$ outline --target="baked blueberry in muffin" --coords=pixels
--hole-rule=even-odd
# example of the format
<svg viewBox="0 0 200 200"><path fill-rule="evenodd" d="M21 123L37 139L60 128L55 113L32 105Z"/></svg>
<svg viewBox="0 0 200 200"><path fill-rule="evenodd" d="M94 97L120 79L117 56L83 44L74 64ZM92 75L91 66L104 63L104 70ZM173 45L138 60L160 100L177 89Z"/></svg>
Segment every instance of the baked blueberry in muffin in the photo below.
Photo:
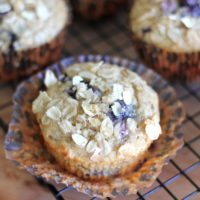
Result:
<svg viewBox="0 0 200 200"><path fill-rule="evenodd" d="M49 151L55 158L62 167L81 178L90 179L101 179L116 175L124 174L134 169L142 156L154 140L158 139L161 133L159 109L159 102L157 94L150 86L135 73L116 65L106 64L102 62L96 63L76 63L65 69L63 75L56 77L52 71L47 70L44 81L47 90L40 91L39 95L34 101L32 105L32 109L36 116L40 126L42 135Z"/></svg>

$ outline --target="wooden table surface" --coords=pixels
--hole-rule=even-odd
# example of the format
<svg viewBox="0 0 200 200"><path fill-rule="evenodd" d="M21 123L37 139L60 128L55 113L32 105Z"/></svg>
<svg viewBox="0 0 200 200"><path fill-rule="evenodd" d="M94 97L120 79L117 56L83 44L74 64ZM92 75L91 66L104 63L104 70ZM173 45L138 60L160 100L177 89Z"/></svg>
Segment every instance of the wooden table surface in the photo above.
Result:
<svg viewBox="0 0 200 200"><path fill-rule="evenodd" d="M196 200L200 199L200 127L200 83L185 84L173 83L173 87L176 89L178 97L184 104L187 115L186 119L181 127L177 131L184 135L185 145L178 155L165 166L161 174L152 187L139 191L138 195L133 195L126 197L119 197L115 200L133 200L137 199L158 200L185 199ZM66 38L65 52L63 56L77 55L82 54L103 54L120 56L130 59L138 59L133 47L127 27L127 10L123 10L116 16L108 19L104 19L98 22L92 23L88 23L81 21L75 20L71 26L69 32ZM26 172L19 170L4 159L3 148L3 140L6 129L11 116L12 108L12 95L16 87L17 83L10 84L0 84L0 169L0 200L51 200L56 199L47 188L40 186L34 178ZM63 194L63 198L67 200L89 200L90 198L86 195L79 193L74 190L69 190ZM54 185L59 190L63 188L63 186Z"/></svg>

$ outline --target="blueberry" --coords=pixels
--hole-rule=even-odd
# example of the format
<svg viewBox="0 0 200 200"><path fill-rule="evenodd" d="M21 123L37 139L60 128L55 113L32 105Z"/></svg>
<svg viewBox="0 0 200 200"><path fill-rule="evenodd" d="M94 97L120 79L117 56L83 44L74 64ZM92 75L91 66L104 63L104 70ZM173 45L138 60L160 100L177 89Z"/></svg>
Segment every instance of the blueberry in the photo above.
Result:
<svg viewBox="0 0 200 200"><path fill-rule="evenodd" d="M92 89L93 92L99 96L101 96L102 92L98 89L90 85L89 81L85 80L82 80L84 81L80 81L86 84L87 85L87 89ZM67 91L68 95L69 95L73 98L76 99L76 93L77 91L76 86L71 86L69 90ZM67 78L70 80L70 78L66 76L68 75L66 74L63 78L62 76L60 81L64 83L66 82Z"/></svg>
<svg viewBox="0 0 200 200"><path fill-rule="evenodd" d="M188 6L193 6L198 5L198 0L184 0L184 4Z"/></svg>
<svg viewBox="0 0 200 200"><path fill-rule="evenodd" d="M161 5L163 12L168 13L173 13L178 7L178 4L181 7L182 7L186 8L182 11L181 16L183 17L187 16L200 17L200 1L198 0L179 0L177 5L176 1L174 0L163 0L162 4Z"/></svg>
<svg viewBox="0 0 200 200"><path fill-rule="evenodd" d="M102 92L98 89L93 87L92 90L97 96L101 96L102 94Z"/></svg>
<svg viewBox="0 0 200 200"><path fill-rule="evenodd" d="M168 13L173 13L177 8L177 4L175 0L163 0L162 5L161 3L161 7L163 11L163 12Z"/></svg>
<svg viewBox="0 0 200 200"><path fill-rule="evenodd" d="M120 132L121 137L123 138L127 135L126 122L124 119L122 122L121 120L120 127L121 131Z"/></svg>
<svg viewBox="0 0 200 200"><path fill-rule="evenodd" d="M11 61L16 54L14 46L14 42L18 40L18 36L14 33L11 32L7 32L8 35L10 39L10 43L8 49L9 47L9 58Z"/></svg>
<svg viewBox="0 0 200 200"><path fill-rule="evenodd" d="M142 31L143 34L149 33L153 30L149 27L145 28L143 28Z"/></svg>
<svg viewBox="0 0 200 200"><path fill-rule="evenodd" d="M71 88L67 91L68 95L75 99L76 99L76 93L77 91L75 87L73 86L71 87L69 87Z"/></svg>
<svg viewBox="0 0 200 200"><path fill-rule="evenodd" d="M117 120L117 118L112 111L110 112L108 112L107 115L110 119L111 121L115 123Z"/></svg>
<svg viewBox="0 0 200 200"><path fill-rule="evenodd" d="M82 80L84 81L80 81L86 84L87 85L87 89L92 89L93 92L99 96L102 94L100 90L99 89L92 86L91 86L89 81L85 80Z"/></svg>
<svg viewBox="0 0 200 200"><path fill-rule="evenodd" d="M188 7L186 7L182 10L181 15L182 18L187 16L191 16L191 9Z"/></svg>
<svg viewBox="0 0 200 200"><path fill-rule="evenodd" d="M116 100L118 101L115 101L119 103L121 107L121 111L120 111L119 115L116 116L112 111L108 112L107 115L115 124L118 121L124 120L130 118L134 118L136 116L136 112L134 107L131 103L130 105L124 104L126 103L122 100Z"/></svg>
<svg viewBox="0 0 200 200"><path fill-rule="evenodd" d="M59 81L63 83L66 83L68 76L66 73L59 76Z"/></svg>
<svg viewBox="0 0 200 200"><path fill-rule="evenodd" d="M10 32L8 32L8 34L12 43L13 43L18 40L18 36L14 33Z"/></svg>
<svg viewBox="0 0 200 200"><path fill-rule="evenodd" d="M122 100L118 100L115 102L117 102L121 105L122 111L120 114L122 114L118 117L122 118L122 120L129 118L132 118L136 116L135 110L133 105L131 103L130 105L124 104L126 103Z"/></svg>
<svg viewBox="0 0 200 200"><path fill-rule="evenodd" d="M192 8L192 16L195 17L200 17L200 6L198 5Z"/></svg>

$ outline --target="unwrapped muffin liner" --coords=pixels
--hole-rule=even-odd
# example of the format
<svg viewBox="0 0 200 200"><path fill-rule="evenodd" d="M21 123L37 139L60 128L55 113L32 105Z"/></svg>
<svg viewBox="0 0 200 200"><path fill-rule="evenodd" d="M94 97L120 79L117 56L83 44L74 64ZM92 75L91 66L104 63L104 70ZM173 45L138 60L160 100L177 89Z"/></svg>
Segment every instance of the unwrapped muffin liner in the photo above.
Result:
<svg viewBox="0 0 200 200"><path fill-rule="evenodd" d="M18 166L27 170L32 174L43 178L48 181L54 181L57 183L61 183L67 186L71 186L81 192L88 194L88 195L103 198L108 196L112 197L120 195L126 195L135 193L141 188L148 187L153 183L160 173L163 166L168 162L170 157L175 155L177 151L182 147L183 141L180 136L174 133L176 127L180 125L184 118L184 112L181 104L177 99L174 91L164 79L153 71L140 64L137 62L115 57L96 55L83 55L76 57L72 57L66 58L56 63L47 69L53 70L56 75L61 75L65 68L66 68L74 63L94 62L98 62L102 60L106 63L112 64L116 64L120 66L126 67L140 75L159 95L160 102L161 124L163 133L156 142L155 140L144 156L143 161L139 163L137 167L129 173L122 176L111 177L105 180L92 181L81 179L61 168L54 159L48 152L44 145L39 126L32 111L32 102L38 95L39 91L45 88L43 83L45 71L43 71L36 74L20 84L17 89L13 97L14 104L13 109L12 119L9 125L9 130L6 136L5 143L5 153L7 158L12 161Z"/></svg>
<svg viewBox="0 0 200 200"><path fill-rule="evenodd" d="M170 52L163 49L157 47L151 44L149 44L141 39L134 33L132 35L134 46L137 51L139 55L146 65L152 68L165 77L165 78L173 80L177 80L183 82L189 82L193 81L200 80L200 52L182 53Z"/></svg>
<svg viewBox="0 0 200 200"><path fill-rule="evenodd" d="M89 20L96 20L104 16L112 14L117 11L118 8L121 8L119 7L128 1L128 0L89 0L71 0L71 3L75 12L83 18Z"/></svg>

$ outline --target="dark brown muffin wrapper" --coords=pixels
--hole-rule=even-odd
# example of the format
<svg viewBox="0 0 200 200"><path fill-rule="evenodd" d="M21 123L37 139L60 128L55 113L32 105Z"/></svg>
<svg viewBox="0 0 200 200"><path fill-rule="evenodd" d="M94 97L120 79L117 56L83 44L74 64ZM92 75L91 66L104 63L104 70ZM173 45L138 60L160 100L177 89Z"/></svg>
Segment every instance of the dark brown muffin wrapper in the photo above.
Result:
<svg viewBox="0 0 200 200"><path fill-rule="evenodd" d="M57 60L58 60L61 54L65 38L65 34L66 30L64 28L54 39L38 47L32 49L19 51L10 51L6 53L0 51L0 82L13 80L30 75L37 71L38 71L48 65L53 63Z"/></svg>
<svg viewBox="0 0 200 200"><path fill-rule="evenodd" d="M180 53L170 52L147 43L141 39L134 33L132 35L134 46L142 60L146 65L152 68L165 77L165 78L173 80L177 80L183 82L189 82L193 81L200 80L200 52L186 53Z"/></svg>
<svg viewBox="0 0 200 200"><path fill-rule="evenodd" d="M20 167L24 168L34 175L42 177L48 181L53 181L74 187L78 190L91 196L105 197L110 196L126 195L136 193L141 188L150 186L153 183L160 173L162 168L168 161L170 157L175 155L178 149L182 148L183 141L178 134L177 136L174 132L177 126L180 125L184 118L184 113L182 105L177 99L174 91L164 79L153 71L134 61L130 61L126 59L115 57L95 55L82 56L65 58L52 66L48 68L53 70L58 77L66 67L78 62L82 63L87 62L98 62L102 60L106 63L115 64L126 67L142 76L147 82L159 94L160 103L162 134L150 147L136 168L130 172L121 176L111 177L105 180L92 181L81 179L61 168L55 160L48 152L43 143L42 137L40 133L40 129L35 116L32 111L32 101L38 96L39 90L43 89L44 71L36 74L20 84L17 89L13 97L14 106L13 109L12 120L9 125L9 130L6 137L4 146L6 157L14 162Z"/></svg>
<svg viewBox="0 0 200 200"><path fill-rule="evenodd" d="M120 7L121 6L127 2L127 0L88 0L71 0L71 3L76 14L87 20L96 20L104 16L113 14L113 13L117 11Z"/></svg>

